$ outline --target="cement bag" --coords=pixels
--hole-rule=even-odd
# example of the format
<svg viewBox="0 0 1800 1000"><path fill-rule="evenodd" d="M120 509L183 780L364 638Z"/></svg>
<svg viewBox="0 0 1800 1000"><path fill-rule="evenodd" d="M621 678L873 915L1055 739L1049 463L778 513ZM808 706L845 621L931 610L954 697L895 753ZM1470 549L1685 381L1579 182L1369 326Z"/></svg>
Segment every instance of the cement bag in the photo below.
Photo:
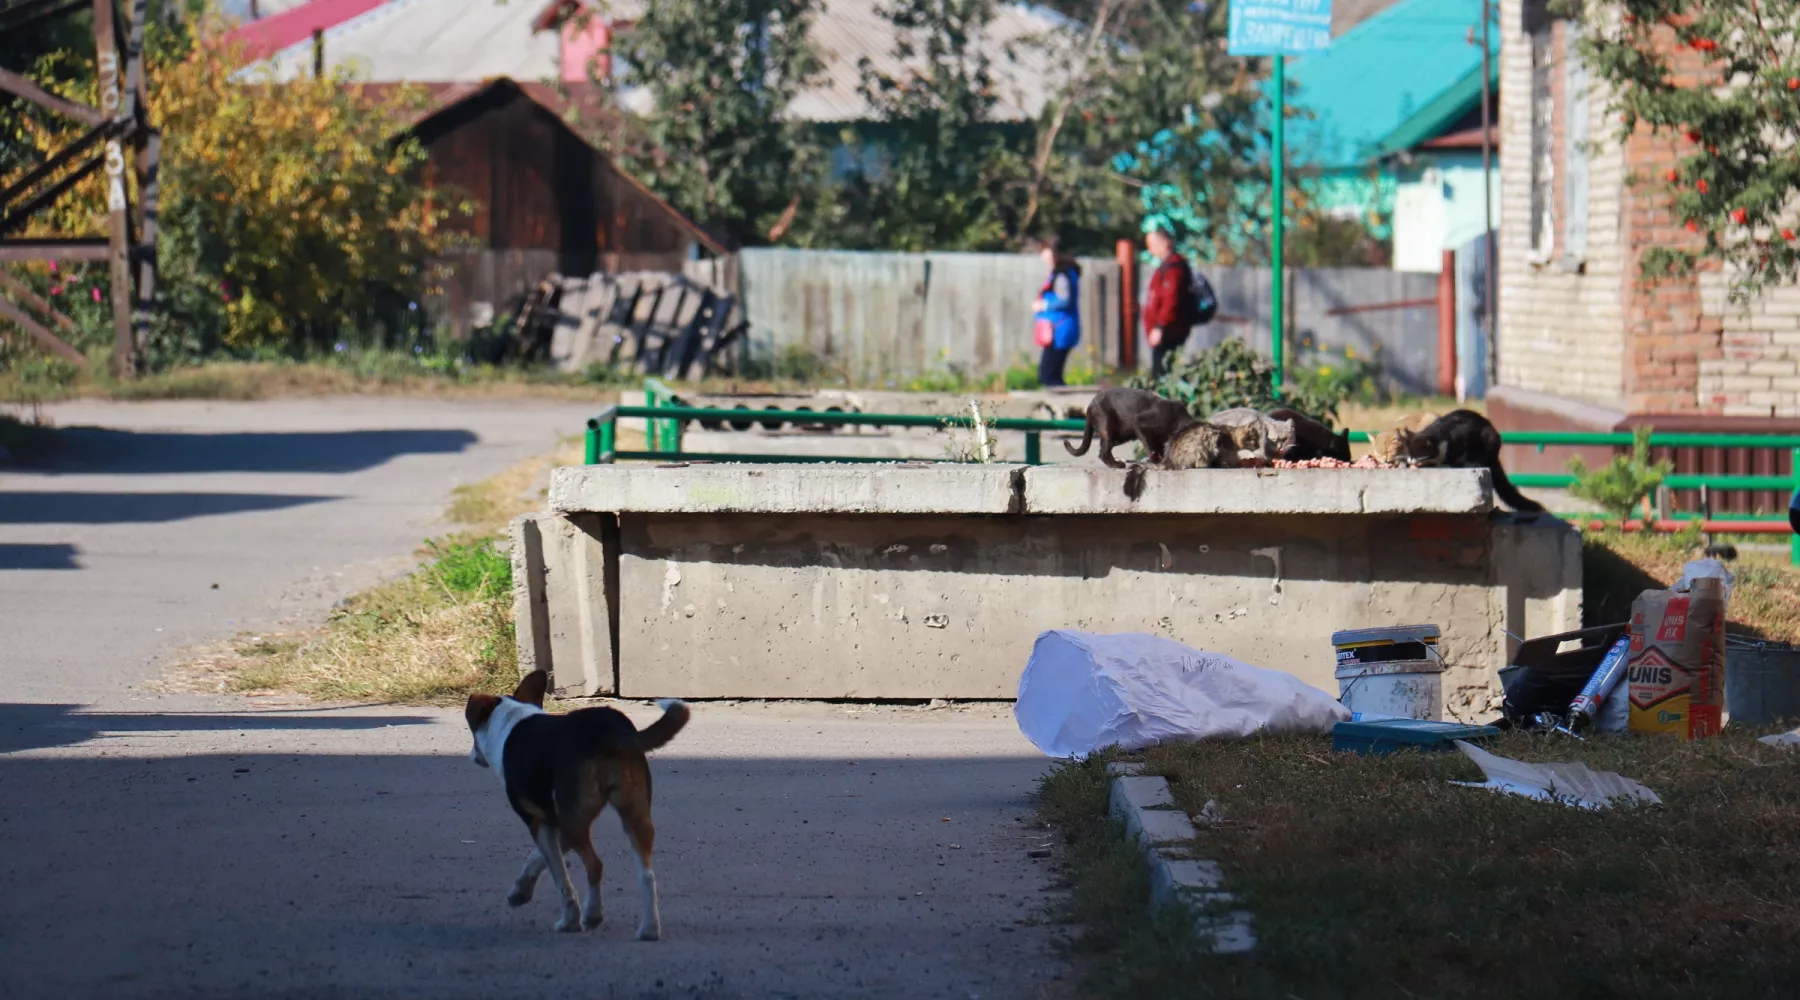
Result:
<svg viewBox="0 0 1800 1000"><path fill-rule="evenodd" d="M1336 722L1348 719L1350 713L1331 696L1287 674L1251 666L1219 654L1196 650L1169 639L1142 633L1099 635L1073 630L1051 630L1039 636L1020 681L1014 715L1024 735L1051 757L1083 756L1113 743L1134 750L1165 740L1195 740L1213 737L1246 737L1262 730L1274 733L1328 733Z"/></svg>

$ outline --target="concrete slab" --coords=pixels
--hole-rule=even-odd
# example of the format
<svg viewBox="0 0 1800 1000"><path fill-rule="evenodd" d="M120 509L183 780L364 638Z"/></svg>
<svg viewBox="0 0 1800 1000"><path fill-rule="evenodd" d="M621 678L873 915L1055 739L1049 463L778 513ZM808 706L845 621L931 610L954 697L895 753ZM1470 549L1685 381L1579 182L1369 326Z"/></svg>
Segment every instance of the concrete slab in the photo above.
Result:
<svg viewBox="0 0 1800 1000"><path fill-rule="evenodd" d="M806 514L1005 514L1018 512L1019 482L1024 466L923 464L917 465L803 464L786 465L678 464L665 466L626 464L560 468L553 475L549 507L553 512L716 513Z"/></svg>
<svg viewBox="0 0 1800 1000"><path fill-rule="evenodd" d="M1029 468L1025 473L1024 509L1030 514L1481 514L1494 508L1488 471L1462 469L1396 470L1366 469L1298 469L1142 470L1143 491L1135 501L1126 494L1127 471L1087 466L1062 465Z"/></svg>

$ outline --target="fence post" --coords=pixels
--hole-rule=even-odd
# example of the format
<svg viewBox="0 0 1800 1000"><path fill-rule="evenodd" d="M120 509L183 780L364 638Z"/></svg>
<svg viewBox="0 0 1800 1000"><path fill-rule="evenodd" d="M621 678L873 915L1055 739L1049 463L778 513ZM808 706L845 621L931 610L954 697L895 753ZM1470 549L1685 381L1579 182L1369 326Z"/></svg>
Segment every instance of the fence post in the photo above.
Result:
<svg viewBox="0 0 1800 1000"><path fill-rule="evenodd" d="M1135 350L1138 306L1136 299L1137 282L1136 275L1136 246L1133 240L1118 240L1115 247L1115 252L1120 271L1120 317L1119 368L1123 371L1136 371Z"/></svg>
<svg viewBox="0 0 1800 1000"><path fill-rule="evenodd" d="M1794 447L1791 453L1791 473L1794 477L1796 490L1800 490L1800 447ZM1800 567L1800 532L1796 532L1790 540L1790 561L1793 566ZM1790 493L1790 502L1794 496Z"/></svg>
<svg viewBox="0 0 1800 1000"><path fill-rule="evenodd" d="M1456 291L1455 276L1456 254L1454 250L1447 249L1442 252L1441 267L1437 285L1438 341L1437 394L1443 398L1456 395L1457 358L1456 353Z"/></svg>
<svg viewBox="0 0 1800 1000"><path fill-rule="evenodd" d="M1033 466L1042 465L1041 452L1041 434L1037 431L1026 431L1025 436L1025 463Z"/></svg>
<svg viewBox="0 0 1800 1000"><path fill-rule="evenodd" d="M598 464L600 451L599 440L600 432L598 428L599 421L595 419L589 419L584 436L584 452L583 465L589 465Z"/></svg>

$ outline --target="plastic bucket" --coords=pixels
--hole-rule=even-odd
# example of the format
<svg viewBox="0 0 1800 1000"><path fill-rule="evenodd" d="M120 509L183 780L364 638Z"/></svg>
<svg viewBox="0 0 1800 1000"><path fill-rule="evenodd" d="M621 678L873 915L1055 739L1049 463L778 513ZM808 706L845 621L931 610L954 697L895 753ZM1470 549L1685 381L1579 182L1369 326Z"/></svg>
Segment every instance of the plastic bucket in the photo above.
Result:
<svg viewBox="0 0 1800 1000"><path fill-rule="evenodd" d="M1441 721L1441 675L1445 667L1441 659L1430 658L1369 663L1349 662L1340 664L1335 672L1340 688L1340 702L1352 712L1372 716Z"/></svg>
<svg viewBox="0 0 1800 1000"><path fill-rule="evenodd" d="M1734 639L1727 644L1726 699L1731 723L1739 725L1766 725L1800 718L1800 650L1790 644L1775 642L1750 642Z"/></svg>

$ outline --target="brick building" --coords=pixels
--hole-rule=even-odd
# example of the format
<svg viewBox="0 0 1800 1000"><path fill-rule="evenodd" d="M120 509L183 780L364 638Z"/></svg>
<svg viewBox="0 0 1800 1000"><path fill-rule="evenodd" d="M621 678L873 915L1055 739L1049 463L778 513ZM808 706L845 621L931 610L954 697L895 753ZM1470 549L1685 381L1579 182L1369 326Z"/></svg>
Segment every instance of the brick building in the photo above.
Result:
<svg viewBox="0 0 1800 1000"><path fill-rule="evenodd" d="M1489 414L1502 430L1615 430L1650 424L1662 431L1800 432L1800 288L1776 288L1747 308L1727 303L1726 277L1715 267L1688 278L1648 286L1639 280L1639 258L1651 246L1679 246L1694 238L1683 229L1656 183L1632 184L1632 177L1659 178L1678 158L1673 143L1640 133L1620 143L1599 84L1591 82L1572 44L1579 26L1551 15L1544 0L1501 0L1501 203L1497 383L1488 393ZM1771 450L1750 453L1674 455L1679 470L1786 474L1790 459ZM1530 449L1508 448L1507 464L1523 471L1561 471L1573 449ZM1698 73L1697 53L1683 53L1697 61L1677 69Z"/></svg>

